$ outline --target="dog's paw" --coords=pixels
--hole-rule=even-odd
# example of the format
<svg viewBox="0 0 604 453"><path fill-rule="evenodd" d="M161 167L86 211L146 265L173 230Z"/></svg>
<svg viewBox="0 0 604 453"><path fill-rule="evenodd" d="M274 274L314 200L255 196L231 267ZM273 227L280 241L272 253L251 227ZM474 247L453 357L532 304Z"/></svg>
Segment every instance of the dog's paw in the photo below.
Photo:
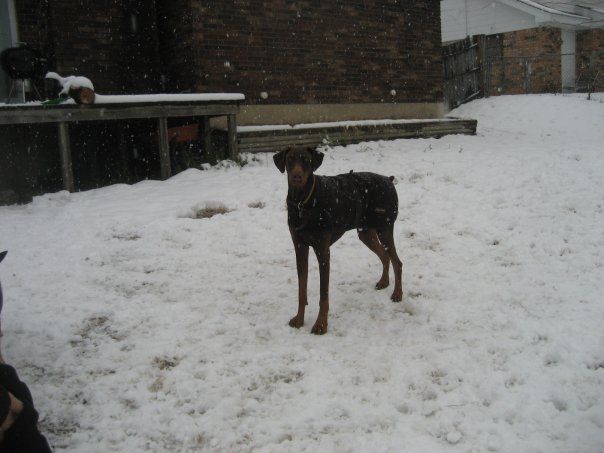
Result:
<svg viewBox="0 0 604 453"><path fill-rule="evenodd" d="M297 315L289 321L289 326L296 328L299 328L303 326L304 324L304 318L298 315Z"/></svg>
<svg viewBox="0 0 604 453"><path fill-rule="evenodd" d="M311 328L311 333L318 335L322 335L326 333L327 331L327 322L325 322L317 320L312 329Z"/></svg>
<svg viewBox="0 0 604 453"><path fill-rule="evenodd" d="M387 278L382 278L376 283L375 288L377 290L379 290L384 289L389 286L389 279Z"/></svg>
<svg viewBox="0 0 604 453"><path fill-rule="evenodd" d="M395 289L390 298L393 302L401 302L402 300L402 290L399 290Z"/></svg>

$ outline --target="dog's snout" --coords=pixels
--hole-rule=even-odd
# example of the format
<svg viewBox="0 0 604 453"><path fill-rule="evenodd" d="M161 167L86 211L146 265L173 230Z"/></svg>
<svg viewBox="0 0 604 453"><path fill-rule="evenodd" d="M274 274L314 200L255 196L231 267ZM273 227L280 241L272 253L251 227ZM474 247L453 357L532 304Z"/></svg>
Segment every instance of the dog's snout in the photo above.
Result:
<svg viewBox="0 0 604 453"><path fill-rule="evenodd" d="M290 183L297 186L299 185L303 185L305 181L305 177L304 172L300 166L296 166L291 170L289 175Z"/></svg>

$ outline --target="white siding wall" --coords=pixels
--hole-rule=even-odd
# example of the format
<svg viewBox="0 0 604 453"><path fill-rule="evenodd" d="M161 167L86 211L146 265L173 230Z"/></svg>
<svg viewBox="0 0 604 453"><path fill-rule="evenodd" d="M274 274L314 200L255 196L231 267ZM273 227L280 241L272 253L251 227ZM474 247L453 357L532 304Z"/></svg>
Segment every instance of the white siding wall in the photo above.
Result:
<svg viewBox="0 0 604 453"><path fill-rule="evenodd" d="M533 16L493 0L441 0L441 19L442 41L444 42L462 39L469 35L484 34L494 34L537 27L534 16Z"/></svg>

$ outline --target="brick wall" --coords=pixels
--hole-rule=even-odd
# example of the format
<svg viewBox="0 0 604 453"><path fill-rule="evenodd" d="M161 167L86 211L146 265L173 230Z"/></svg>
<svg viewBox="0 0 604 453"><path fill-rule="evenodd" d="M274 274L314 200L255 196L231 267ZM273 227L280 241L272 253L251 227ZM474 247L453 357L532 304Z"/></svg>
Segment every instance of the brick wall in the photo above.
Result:
<svg viewBox="0 0 604 453"><path fill-rule="evenodd" d="M37 0L15 0L20 40L42 51L49 61L49 68L63 75L77 74L89 77L93 82L97 91L104 93L133 93L156 92L159 87L159 77L157 73L159 58L157 51L156 13L153 2L145 2L130 0L50 0L41 2Z"/></svg>
<svg viewBox="0 0 604 453"><path fill-rule="evenodd" d="M48 2L44 2L32 0L15 0L15 4L17 15L18 41L31 46L37 50L53 64L54 46L52 42L47 38L50 34L49 6ZM44 94L43 88L44 86L42 76L33 81L38 89Z"/></svg>
<svg viewBox="0 0 604 453"><path fill-rule="evenodd" d="M408 103L427 103L436 110L442 99L443 76L440 29L440 4L438 0L333 0L329 1L221 0L15 0L20 40L40 50L48 58L49 68L63 75L75 74L90 77L99 93L140 93L160 91L232 91L246 93L248 104L264 105L313 104L379 104L359 107L380 117L383 107L397 108ZM153 132L154 123L132 122L94 122L70 125L77 188L82 189L118 182L132 182L157 175L159 168ZM9 150L0 156L0 188L13 188L24 201L33 194L60 189L56 131L53 125L13 127L10 134L0 131L0 148ZM268 99L261 99L260 92L268 92ZM353 108L347 105L334 115ZM41 89L45 83L38 79L37 84ZM419 112L423 104L415 104Z"/></svg>
<svg viewBox="0 0 604 453"><path fill-rule="evenodd" d="M440 3L436 0L409 1L387 0L369 2L358 0L313 1L237 0L226 2L219 0L179 0L158 6L161 17L165 17L163 37L174 33L172 43L163 54L173 69L169 75L170 85L176 89L188 89L194 91L233 91L246 93L248 104L423 102L441 102L443 78L440 37ZM260 98L263 91L269 95L267 99Z"/></svg>
<svg viewBox="0 0 604 453"><path fill-rule="evenodd" d="M159 60L156 15L153 1L135 0L15 0L20 40L38 49L48 58L49 68L63 75L79 74L89 77L93 82L97 91L104 94L143 93L160 91ZM69 127L76 189L82 190L120 182L132 183L148 177L160 177L154 121L132 120L120 121L71 123ZM0 126L0 189L10 189L16 192L20 201L29 201L32 195L61 189L59 152L55 124L50 124ZM49 96L57 95L54 83L47 82ZM40 78L36 83L41 91L45 84Z"/></svg>
<svg viewBox="0 0 604 453"><path fill-rule="evenodd" d="M250 104L406 102L442 102L442 62L440 52L440 3L436 0L383 0L371 2L356 0L315 1L237 0L226 2L219 0L174 0L169 2L134 0L16 0L21 40L39 49L49 58L50 68L62 74L81 74L92 79L97 91L107 93L133 93L165 91L244 91ZM138 32L133 31L132 16L136 17ZM269 94L267 100L260 97L261 91Z"/></svg>
<svg viewBox="0 0 604 453"><path fill-rule="evenodd" d="M579 78L583 72L584 76L593 77L598 70L599 72L595 87L596 91L604 91L604 29L593 29L576 33L576 50L577 54L576 61L576 74Z"/></svg>
<svg viewBox="0 0 604 453"><path fill-rule="evenodd" d="M554 28L543 27L487 36L487 80L489 80L489 95L558 92L561 88L561 30Z"/></svg>
<svg viewBox="0 0 604 453"><path fill-rule="evenodd" d="M194 92L197 65L194 59L196 50L193 38L193 17L191 13L191 0L173 0L171 1L160 1L156 3L158 19L159 48L162 65L161 71L168 92ZM218 91L226 91L222 89Z"/></svg>

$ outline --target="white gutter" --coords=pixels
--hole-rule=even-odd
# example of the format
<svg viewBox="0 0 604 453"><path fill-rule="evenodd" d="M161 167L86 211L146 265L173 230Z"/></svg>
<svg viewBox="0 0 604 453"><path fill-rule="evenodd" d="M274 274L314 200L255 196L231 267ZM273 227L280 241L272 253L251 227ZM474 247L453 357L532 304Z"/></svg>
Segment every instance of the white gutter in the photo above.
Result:
<svg viewBox="0 0 604 453"><path fill-rule="evenodd" d="M503 4L524 12L533 16L537 25L545 25L568 26L573 27L580 26L586 22L590 21L590 17L565 12L548 7L545 6L531 0L498 0Z"/></svg>
<svg viewBox="0 0 604 453"><path fill-rule="evenodd" d="M547 13L564 16L584 19L587 17L555 9L541 4L531 0L515 0L525 4L534 8L538 9Z"/></svg>

